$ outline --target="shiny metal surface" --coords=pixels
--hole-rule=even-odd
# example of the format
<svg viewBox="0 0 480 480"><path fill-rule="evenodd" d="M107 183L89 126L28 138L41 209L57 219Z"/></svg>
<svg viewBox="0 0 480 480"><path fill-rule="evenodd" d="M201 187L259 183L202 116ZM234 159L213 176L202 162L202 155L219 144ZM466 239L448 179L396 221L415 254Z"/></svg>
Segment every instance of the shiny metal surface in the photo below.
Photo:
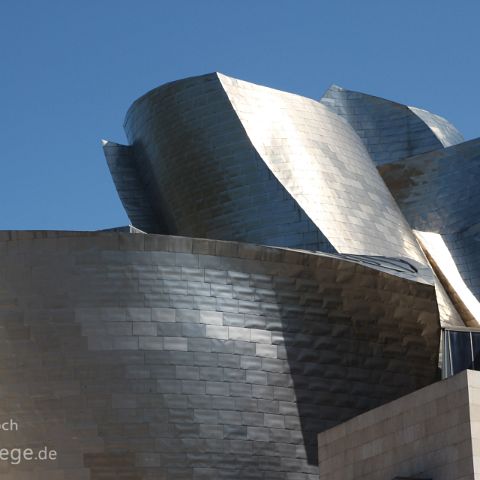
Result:
<svg viewBox="0 0 480 480"><path fill-rule="evenodd" d="M136 157L139 174L151 203L165 220L169 233L342 253L396 257L426 263L408 225L378 173L358 135L345 121L318 102L303 97L241 81L217 73L173 82L153 90L135 102L128 111L125 123L126 132Z"/></svg>
<svg viewBox="0 0 480 480"><path fill-rule="evenodd" d="M143 231L147 231L153 233L162 233L167 231L160 213L155 211L150 202L143 186L136 163L132 148L128 146L118 144L113 142L103 141L103 149L111 175L124 208L133 225Z"/></svg>
<svg viewBox="0 0 480 480"><path fill-rule="evenodd" d="M415 273L407 264L386 262L369 266L361 259L186 237L98 232L1 232L0 237L0 354L1 414L14 417L23 428L17 434L0 432L2 447L33 447L40 442L58 450L58 463L25 462L17 466L2 464L2 474L13 480L36 478L169 480L174 479L256 479L265 480L318 479L316 433L436 380L440 327L433 286L399 276Z"/></svg>
<svg viewBox="0 0 480 480"><path fill-rule="evenodd" d="M475 139L452 147L439 149L421 155L409 157L399 161L379 166L379 172L392 193L412 228L443 234L452 234L456 232L468 230L473 224L477 223L480 215L480 190L478 186L478 179L480 172L480 139Z"/></svg>
<svg viewBox="0 0 480 480"><path fill-rule="evenodd" d="M348 124L322 104L311 99L219 75L221 82L254 147L270 170L298 203L339 253L386 256L412 259L420 262L424 261L409 227L379 175L360 138Z"/></svg>
<svg viewBox="0 0 480 480"><path fill-rule="evenodd" d="M126 115L125 129L137 159L140 176L145 180L145 189L155 208L159 209L165 219L169 233L327 251L335 251L330 243L298 204L269 170L250 142L216 74L211 74L175 82L159 87L136 101Z"/></svg>
<svg viewBox="0 0 480 480"><path fill-rule="evenodd" d="M458 264L453 257L449 248L445 242L443 236L436 233L415 231L416 235L432 267L462 318L465 324L474 327L478 327L480 319L480 303L471 290L466 284L458 269ZM442 326L446 323L442 321Z"/></svg>
<svg viewBox="0 0 480 480"><path fill-rule="evenodd" d="M464 142L462 136L455 127L443 118L424 110L357 92L350 91L334 85L325 94L321 102L348 121L362 139L378 169L412 228L418 230L417 235L437 277L436 281L439 306L443 325L478 325L480 321L479 309L480 277L480 251L476 240L479 196L476 180L479 168L477 159L480 154L480 144L478 140ZM441 239L436 238L434 234L441 234Z"/></svg>
<svg viewBox="0 0 480 480"><path fill-rule="evenodd" d="M438 139L444 147L447 147L459 144L464 142L464 136L456 128L456 127L443 117L432 113L426 110L415 107L409 106L409 110L419 117L430 129Z"/></svg>
<svg viewBox="0 0 480 480"><path fill-rule="evenodd" d="M464 141L463 137L457 129L445 119L428 111L404 105L381 98L349 90L333 85L324 95L320 101L334 112L346 119L362 139L373 160L377 165L398 160L406 157L457 144Z"/></svg>
<svg viewBox="0 0 480 480"><path fill-rule="evenodd" d="M450 284L460 285L453 289L471 306L468 310L478 312L480 296L480 228L479 222L480 214L480 190L477 185L480 174L480 140L476 139L451 147L437 150L380 166L379 171L393 194L411 226L422 232L431 232L423 237L423 244L432 256L439 255L445 259L445 254L436 254L437 251L447 251L452 260L452 268L443 269L443 273ZM440 241L433 240L432 234L442 237ZM466 299L472 295L476 298L476 303ZM474 314L477 324L480 320L480 313ZM464 286L460 284L456 278L459 273ZM439 241L445 245L437 246Z"/></svg>

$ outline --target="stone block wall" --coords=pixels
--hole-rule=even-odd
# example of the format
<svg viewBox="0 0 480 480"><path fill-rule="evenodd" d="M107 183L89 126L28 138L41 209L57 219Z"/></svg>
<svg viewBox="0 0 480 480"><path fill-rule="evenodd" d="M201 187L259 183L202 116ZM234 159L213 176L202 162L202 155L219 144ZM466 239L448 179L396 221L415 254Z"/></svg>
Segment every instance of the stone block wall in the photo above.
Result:
<svg viewBox="0 0 480 480"><path fill-rule="evenodd" d="M372 410L320 434L319 443L320 479L337 480L382 480L398 478L415 478L439 480L480 480L480 372L465 371L459 374L410 394L378 408Z"/></svg>

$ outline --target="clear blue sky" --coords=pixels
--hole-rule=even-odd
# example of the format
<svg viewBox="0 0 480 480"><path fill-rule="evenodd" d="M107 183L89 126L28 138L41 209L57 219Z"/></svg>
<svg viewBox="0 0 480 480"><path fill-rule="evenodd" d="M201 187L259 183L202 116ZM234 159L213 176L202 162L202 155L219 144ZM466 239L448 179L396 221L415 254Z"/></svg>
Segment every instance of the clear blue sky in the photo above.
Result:
<svg viewBox="0 0 480 480"><path fill-rule="evenodd" d="M178 78L215 71L250 81L316 98L332 83L421 107L447 117L469 138L480 136L480 41L480 2L476 0L189 0L2 0L0 4L0 97L1 101L0 132L1 148L0 229L95 229L127 224L128 220L118 199L104 160L100 143L101 137L125 143L122 127L125 112L133 100L153 87Z"/></svg>

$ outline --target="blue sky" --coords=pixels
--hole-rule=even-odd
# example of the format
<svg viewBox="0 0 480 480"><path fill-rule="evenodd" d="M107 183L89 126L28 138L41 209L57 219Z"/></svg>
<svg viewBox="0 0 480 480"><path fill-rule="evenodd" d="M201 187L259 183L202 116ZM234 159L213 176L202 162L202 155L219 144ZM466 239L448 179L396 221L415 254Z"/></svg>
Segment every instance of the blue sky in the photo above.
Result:
<svg viewBox="0 0 480 480"><path fill-rule="evenodd" d="M89 230L127 224L128 220L118 199L101 150L101 137L125 143L122 127L125 112L134 99L154 87L171 80L214 71L318 99L331 83L427 109L446 117L456 125L467 139L480 136L480 94L479 29L480 3L476 0L348 0L82 0L5 0L0 3L0 100L1 104L0 129L1 152L0 229L62 229Z"/></svg>

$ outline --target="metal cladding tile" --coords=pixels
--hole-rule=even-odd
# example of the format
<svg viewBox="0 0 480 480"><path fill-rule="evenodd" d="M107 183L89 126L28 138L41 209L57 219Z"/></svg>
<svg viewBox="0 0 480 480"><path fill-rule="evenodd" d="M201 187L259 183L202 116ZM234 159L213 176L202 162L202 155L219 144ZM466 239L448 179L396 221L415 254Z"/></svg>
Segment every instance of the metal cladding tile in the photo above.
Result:
<svg viewBox="0 0 480 480"><path fill-rule="evenodd" d="M258 385L254 384L252 386L252 397L254 398L267 399L273 399L274 395L274 393L273 386Z"/></svg>
<svg viewBox="0 0 480 480"><path fill-rule="evenodd" d="M208 409L212 407L212 403L211 403L209 398L205 395L195 394L192 394L188 395L188 405L190 408L199 409Z"/></svg>
<svg viewBox="0 0 480 480"><path fill-rule="evenodd" d="M244 327L245 325L245 315L243 314L224 314L223 317L223 323L225 326L238 327Z"/></svg>
<svg viewBox="0 0 480 480"><path fill-rule="evenodd" d="M228 368L223 368L223 377L225 381L232 382L245 381L246 377L246 371L242 369ZM252 382L246 382L249 383L254 383Z"/></svg>
<svg viewBox="0 0 480 480"><path fill-rule="evenodd" d="M205 325L197 324L190 324L186 323L181 326L182 334L184 337L188 337L199 338L205 339L206 335L206 327Z"/></svg>
<svg viewBox="0 0 480 480"><path fill-rule="evenodd" d="M163 350L164 348L164 338L145 336L147 337L139 337L138 340L138 348L142 350Z"/></svg>
<svg viewBox="0 0 480 480"><path fill-rule="evenodd" d="M219 395L217 396L210 397L210 399L212 403L212 407L218 410L221 409L228 409L233 410L237 409L236 405L236 401L237 400L232 397Z"/></svg>
<svg viewBox="0 0 480 480"><path fill-rule="evenodd" d="M242 417L240 412L236 411L218 411L220 423L224 424L237 425L242 425Z"/></svg>
<svg viewBox="0 0 480 480"><path fill-rule="evenodd" d="M228 331L229 331L228 327L223 326L211 325L207 325L206 330L206 336L210 338L219 339L228 339L229 337Z"/></svg>
<svg viewBox="0 0 480 480"><path fill-rule="evenodd" d="M157 381L156 391L161 394L165 393L170 394L177 394L181 393L182 387L181 382L177 380L169 380L161 379Z"/></svg>
<svg viewBox="0 0 480 480"><path fill-rule="evenodd" d="M250 315L245 315L245 327L252 328L261 329L265 329L267 320L264 316Z"/></svg>
<svg viewBox="0 0 480 480"><path fill-rule="evenodd" d="M194 352L194 359L191 363L200 366L217 366L219 365L218 360L218 354L216 353L204 352Z"/></svg>
<svg viewBox="0 0 480 480"><path fill-rule="evenodd" d="M255 343L251 342L238 341L234 341L234 352L235 354L244 355L255 355Z"/></svg>
<svg viewBox="0 0 480 480"><path fill-rule="evenodd" d="M194 380L199 380L200 378L200 368L198 367L186 366L176 366L175 370L177 379Z"/></svg>
<svg viewBox="0 0 480 480"><path fill-rule="evenodd" d="M246 382L249 383L254 384L265 385L270 382L266 381L268 380L267 374L268 373L260 371L248 370L246 372Z"/></svg>
<svg viewBox="0 0 480 480"><path fill-rule="evenodd" d="M235 341L231 340L219 339L211 339L212 351L212 352L216 352L224 354L231 354L235 353ZM218 358L222 358L224 357L220 357Z"/></svg>
<svg viewBox="0 0 480 480"><path fill-rule="evenodd" d="M161 323L153 326L157 327L156 328L156 332L159 336L178 337L182 336L182 325L177 323Z"/></svg>
<svg viewBox="0 0 480 480"><path fill-rule="evenodd" d="M201 310L211 310L216 308L216 302L214 297L197 296L193 296L193 308Z"/></svg>
<svg viewBox="0 0 480 480"><path fill-rule="evenodd" d="M247 370L251 369L256 370L261 370L262 366L262 359L255 356L241 356L240 363L240 367Z"/></svg>
<svg viewBox="0 0 480 480"><path fill-rule="evenodd" d="M210 339L208 338L188 338L188 351L191 352L211 352L212 350L212 344Z"/></svg>
<svg viewBox="0 0 480 480"><path fill-rule="evenodd" d="M224 373L225 369L223 369L219 367L200 367L199 375L202 380L222 382L227 377Z"/></svg>
<svg viewBox="0 0 480 480"><path fill-rule="evenodd" d="M247 428L246 426L236 425L224 425L224 438L229 439L247 439Z"/></svg>

